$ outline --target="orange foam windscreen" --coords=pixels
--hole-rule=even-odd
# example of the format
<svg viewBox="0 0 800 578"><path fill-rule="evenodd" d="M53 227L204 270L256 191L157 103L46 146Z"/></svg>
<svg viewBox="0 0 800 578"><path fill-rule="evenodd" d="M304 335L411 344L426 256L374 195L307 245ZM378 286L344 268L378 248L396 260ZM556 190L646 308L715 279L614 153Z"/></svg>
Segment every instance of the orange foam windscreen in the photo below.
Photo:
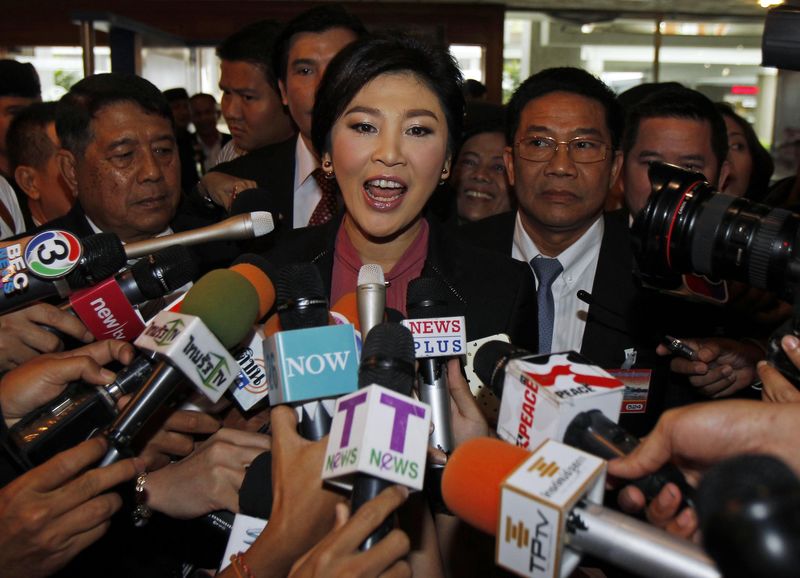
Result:
<svg viewBox="0 0 800 578"><path fill-rule="evenodd" d="M260 268L252 264L244 262L233 265L229 269L243 276L252 284L258 295L259 303L259 319L263 317L272 307L275 302L276 297L275 288L269 276Z"/></svg>
<svg viewBox="0 0 800 578"><path fill-rule="evenodd" d="M347 318L354 326L356 330L360 332L356 294L355 292L350 292L345 294L331 307L331 311L337 312Z"/></svg>
<svg viewBox="0 0 800 578"><path fill-rule="evenodd" d="M445 467L442 482L442 493L447 507L460 518L478 529L491 535L495 535L500 507L500 484L517 466L531 455L524 449L493 438L482 437L470 440L459 446L450 457Z"/></svg>

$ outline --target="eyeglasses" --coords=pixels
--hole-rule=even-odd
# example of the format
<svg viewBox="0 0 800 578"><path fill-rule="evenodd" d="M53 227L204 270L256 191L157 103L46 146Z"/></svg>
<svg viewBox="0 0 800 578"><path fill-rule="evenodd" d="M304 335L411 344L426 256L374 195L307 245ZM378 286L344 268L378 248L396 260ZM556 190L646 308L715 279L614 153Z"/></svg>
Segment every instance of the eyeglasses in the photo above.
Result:
<svg viewBox="0 0 800 578"><path fill-rule="evenodd" d="M600 141L579 137L566 141L557 141L551 137L531 136L520 139L515 144L520 158L535 162L546 162L552 159L561 145L566 145L568 149L568 156L574 163L592 163L605 160L610 146Z"/></svg>

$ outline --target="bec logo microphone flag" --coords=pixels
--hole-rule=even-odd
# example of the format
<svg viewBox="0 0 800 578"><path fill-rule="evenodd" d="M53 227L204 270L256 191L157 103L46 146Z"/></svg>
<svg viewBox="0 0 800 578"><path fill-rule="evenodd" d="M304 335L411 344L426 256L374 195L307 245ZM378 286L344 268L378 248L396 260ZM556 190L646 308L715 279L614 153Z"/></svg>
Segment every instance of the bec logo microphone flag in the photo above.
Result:
<svg viewBox="0 0 800 578"><path fill-rule="evenodd" d="M337 399L322 474L323 479L347 477L357 473L361 473L419 490L423 487L431 414L429 406L412 398L378 385L372 385Z"/></svg>

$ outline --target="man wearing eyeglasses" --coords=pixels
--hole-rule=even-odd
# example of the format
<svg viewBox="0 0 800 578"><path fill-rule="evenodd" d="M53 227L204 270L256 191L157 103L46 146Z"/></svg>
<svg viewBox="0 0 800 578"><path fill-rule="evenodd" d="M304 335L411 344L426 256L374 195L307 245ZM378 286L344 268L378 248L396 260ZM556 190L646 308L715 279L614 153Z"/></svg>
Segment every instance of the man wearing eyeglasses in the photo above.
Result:
<svg viewBox="0 0 800 578"><path fill-rule="evenodd" d="M537 73L526 80L514 94L507 108L505 163L518 200L518 210L464 226L462 230L468 240L528 262L537 278L537 298L539 306L539 332L540 353L577 350L595 363L623 378L630 386L623 405L623 426L640 435L648 431L661 411L662 388L650 384L654 366L666 373L666 364L655 356L656 332L643 330L639 291L632 274L633 263L626 210L603 215L604 200L621 169L622 112L613 92L603 83L584 70L573 68L553 68ZM579 290L589 293L592 305L576 297Z"/></svg>

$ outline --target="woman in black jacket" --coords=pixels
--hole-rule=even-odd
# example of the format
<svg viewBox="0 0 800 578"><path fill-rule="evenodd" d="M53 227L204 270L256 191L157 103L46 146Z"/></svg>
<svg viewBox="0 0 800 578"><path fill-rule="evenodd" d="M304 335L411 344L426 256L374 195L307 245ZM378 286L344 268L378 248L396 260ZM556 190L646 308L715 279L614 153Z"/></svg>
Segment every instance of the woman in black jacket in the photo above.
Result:
<svg viewBox="0 0 800 578"><path fill-rule="evenodd" d="M405 313L405 293L409 281L419 276L434 277L445 283L465 313L467 336L470 340L499 333L508 333L517 345L536 351L537 324L534 282L529 268L523 263L470 247L445 236L434 220L424 218L424 207L439 184L449 176L455 136L460 134L463 109L460 73L450 54L407 37L368 37L347 47L330 63L316 96L312 128L313 146L321 153L322 167L329 179L336 179L344 205L344 213L327 224L288 232L269 256L277 264L307 261L317 263L333 304L343 295L356 289L357 272L363 263L379 263L388 282L387 306Z"/></svg>

